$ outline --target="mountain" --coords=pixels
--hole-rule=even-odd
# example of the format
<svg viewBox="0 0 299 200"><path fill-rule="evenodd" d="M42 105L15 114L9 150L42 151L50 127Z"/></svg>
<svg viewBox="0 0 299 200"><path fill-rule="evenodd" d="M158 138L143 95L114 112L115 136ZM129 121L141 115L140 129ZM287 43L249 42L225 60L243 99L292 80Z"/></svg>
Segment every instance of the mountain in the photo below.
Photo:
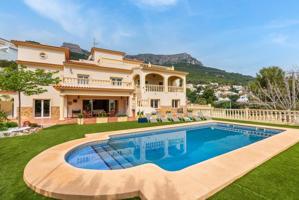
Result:
<svg viewBox="0 0 299 200"><path fill-rule="evenodd" d="M62 47L65 47L70 49L70 58L74 60L85 59L87 59L90 53L89 52L89 51L82 49L81 48L79 45L71 43L64 42L62 45Z"/></svg>
<svg viewBox="0 0 299 200"><path fill-rule="evenodd" d="M243 85L247 85L249 81L251 81L255 78L251 77L253 76L243 75L239 73L226 72L226 71L215 68L198 65L195 65L183 63L178 63L180 64L174 64L175 69L182 71L190 72L189 73L187 77L187 82L196 84L201 83L207 83L216 82L220 84L230 84Z"/></svg>
<svg viewBox="0 0 299 200"><path fill-rule="evenodd" d="M125 56L128 58L142 60L147 63L150 62L153 64L162 65L166 63L176 64L181 63L191 64L200 65L202 66L202 63L195 58L190 55L191 54L183 53L179 53L181 54L163 55L147 54L129 55Z"/></svg>
<svg viewBox="0 0 299 200"><path fill-rule="evenodd" d="M189 72L189 74L187 77L187 82L197 84L200 83L206 83L215 82L223 84L237 84L246 85L249 81L253 80L253 77L236 73L227 72L216 68L204 66L200 61L190 55L186 53L179 53L181 54L165 55L145 54L131 55L127 55L128 58L142 60L147 63L149 62L153 64L169 66L174 66L178 70Z"/></svg>
<svg viewBox="0 0 299 200"><path fill-rule="evenodd" d="M149 63L160 65L170 66L174 66L178 70L189 72L189 74L187 77L187 82L196 84L201 83L206 83L215 82L223 84L237 84L246 85L249 81L253 80L253 77L236 73L227 72L216 68L204 66L200 61L193 57L189 54L185 53L181 53L177 54L167 55L145 54L131 55L126 55L127 58L142 60L146 63L151 62ZM86 50L80 48L80 46L76 44L68 43L64 42L62 46L70 49L70 58L74 60L87 59L90 53Z"/></svg>

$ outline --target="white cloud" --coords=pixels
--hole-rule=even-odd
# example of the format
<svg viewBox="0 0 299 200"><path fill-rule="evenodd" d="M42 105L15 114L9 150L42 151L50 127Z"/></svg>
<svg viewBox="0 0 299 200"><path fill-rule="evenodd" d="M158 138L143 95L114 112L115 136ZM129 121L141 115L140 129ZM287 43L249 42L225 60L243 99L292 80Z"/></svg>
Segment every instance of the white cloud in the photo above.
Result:
<svg viewBox="0 0 299 200"><path fill-rule="evenodd" d="M133 30L118 14L113 14L108 10L101 7L93 8L95 7L88 7L78 1L70 0L47 0L49 1L41 0L24 0L25 4L34 11L40 15L54 22L60 26L64 31L71 35L79 38L79 40L89 40L91 45L91 41L95 38L99 43L99 45L103 45L109 47L109 45L119 45L125 39L133 36L135 34L130 30ZM111 19L114 19L112 24Z"/></svg>
<svg viewBox="0 0 299 200"><path fill-rule="evenodd" d="M272 21L264 27L269 28L278 29L283 28L287 28L287 27L299 25L299 20L297 19L289 19L285 20L280 20Z"/></svg>
<svg viewBox="0 0 299 200"><path fill-rule="evenodd" d="M172 6L177 4L178 0L132 0L132 2L139 6L146 6L157 7L161 7Z"/></svg>
<svg viewBox="0 0 299 200"><path fill-rule="evenodd" d="M279 34L271 34L270 37L271 42L275 44L283 45L287 44L288 37L287 35Z"/></svg>
<svg viewBox="0 0 299 200"><path fill-rule="evenodd" d="M38 13L42 16L47 18L57 23L66 31L72 34L79 36L84 36L87 30L86 24L84 20L79 13L81 8L80 5L69 0L53 0L49 1L39 0L24 0L25 4Z"/></svg>

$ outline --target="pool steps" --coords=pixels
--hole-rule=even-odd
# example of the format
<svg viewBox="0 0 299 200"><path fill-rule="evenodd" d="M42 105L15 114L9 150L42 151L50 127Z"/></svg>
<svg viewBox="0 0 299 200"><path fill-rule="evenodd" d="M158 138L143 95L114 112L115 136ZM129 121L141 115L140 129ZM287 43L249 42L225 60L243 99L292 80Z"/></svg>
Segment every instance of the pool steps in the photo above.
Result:
<svg viewBox="0 0 299 200"><path fill-rule="evenodd" d="M122 169L134 166L131 163L121 155L109 145L94 145L93 148L93 150L97 153L100 158L105 164L108 169Z"/></svg>

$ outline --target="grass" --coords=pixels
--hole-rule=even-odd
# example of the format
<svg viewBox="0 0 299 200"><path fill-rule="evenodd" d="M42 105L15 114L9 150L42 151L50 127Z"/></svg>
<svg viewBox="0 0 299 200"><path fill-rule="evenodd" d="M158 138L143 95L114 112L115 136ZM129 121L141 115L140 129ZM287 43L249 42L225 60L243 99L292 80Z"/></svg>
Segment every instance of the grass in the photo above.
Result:
<svg viewBox="0 0 299 200"><path fill-rule="evenodd" d="M210 198L210 200L239 200L241 196L243 199L249 200L268 199L299 199L299 142L297 144L258 167L253 170L244 176ZM232 122L244 123L256 125L266 125L278 127L291 128L295 128L299 129L299 126L282 125L278 124L272 124L260 122L247 122L240 120L233 120L214 118L217 120Z"/></svg>
<svg viewBox="0 0 299 200"><path fill-rule="evenodd" d="M155 124L145 123L143 124L135 122L119 122L117 123L112 123L88 125L61 125L55 126L42 130L40 133L31 135L0 139L0 199L6 200L19 199L25 200L26 199L47 199L47 198L37 194L27 187L23 181L23 171L29 160L39 153L48 148L61 143L71 140L84 137L84 134L108 131L128 129L163 125L172 124L170 123L159 123Z"/></svg>
<svg viewBox="0 0 299 200"><path fill-rule="evenodd" d="M61 125L52 127L42 130L39 134L10 138L6 138L0 139L0 199L10 200L11 199L48 199L35 193L24 184L22 176L24 168L28 161L40 152L52 146L71 140L84 137L84 134L91 133L136 128L142 127L157 126L162 124L140 124L136 122L118 122L120 123L99 124L78 126L80 125ZM209 199L222 199L226 200L243 199L298 199L299 193L299 143L249 173ZM285 126L252 122L252 124L267 125L282 127L291 127ZM241 123L245 121L227 120ZM165 125L171 123L162 123Z"/></svg>

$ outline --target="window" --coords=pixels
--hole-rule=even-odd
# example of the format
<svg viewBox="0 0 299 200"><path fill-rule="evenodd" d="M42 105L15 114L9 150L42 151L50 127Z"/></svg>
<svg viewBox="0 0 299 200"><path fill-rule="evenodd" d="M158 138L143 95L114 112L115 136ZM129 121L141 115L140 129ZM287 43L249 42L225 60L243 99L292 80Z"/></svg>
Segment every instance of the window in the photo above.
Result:
<svg viewBox="0 0 299 200"><path fill-rule="evenodd" d="M47 54L44 52L42 52L39 54L41 59L47 59Z"/></svg>
<svg viewBox="0 0 299 200"><path fill-rule="evenodd" d="M160 100L158 99L151 99L150 104L151 102L151 107L154 108L159 108L159 104Z"/></svg>
<svg viewBox="0 0 299 200"><path fill-rule="evenodd" d="M50 117L50 100L35 100L34 103L34 109L35 117Z"/></svg>
<svg viewBox="0 0 299 200"><path fill-rule="evenodd" d="M77 76L78 80L78 84L85 84L85 85L89 84L89 75L79 74Z"/></svg>
<svg viewBox="0 0 299 200"><path fill-rule="evenodd" d="M180 103L180 100L176 99L173 99L172 102L172 108L178 108Z"/></svg>
<svg viewBox="0 0 299 200"><path fill-rule="evenodd" d="M112 85L121 86L122 84L122 78L115 77L111 77L110 79L112 83Z"/></svg>

